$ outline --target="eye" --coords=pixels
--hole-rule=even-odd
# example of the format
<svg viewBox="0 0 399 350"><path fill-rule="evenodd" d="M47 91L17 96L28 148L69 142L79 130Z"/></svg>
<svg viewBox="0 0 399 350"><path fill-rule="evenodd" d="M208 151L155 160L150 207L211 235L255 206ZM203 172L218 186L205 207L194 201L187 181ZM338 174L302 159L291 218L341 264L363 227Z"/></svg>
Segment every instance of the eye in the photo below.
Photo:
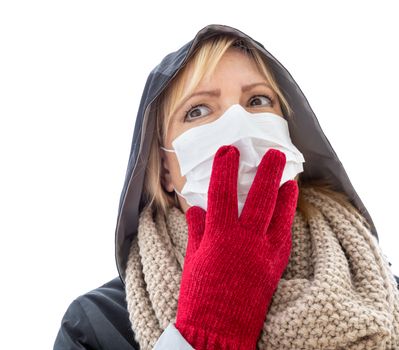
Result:
<svg viewBox="0 0 399 350"><path fill-rule="evenodd" d="M184 120L190 122L203 116L201 113L201 110L206 109L210 110L206 105L200 104L198 105L190 106L190 108L189 109L185 111Z"/></svg>
<svg viewBox="0 0 399 350"><path fill-rule="evenodd" d="M273 105L273 100L270 96L266 95L255 95L257 96L253 96L250 100L250 106L267 106L264 104L262 104L262 100L267 103L269 103L270 107L274 106ZM256 103L253 103L254 102Z"/></svg>

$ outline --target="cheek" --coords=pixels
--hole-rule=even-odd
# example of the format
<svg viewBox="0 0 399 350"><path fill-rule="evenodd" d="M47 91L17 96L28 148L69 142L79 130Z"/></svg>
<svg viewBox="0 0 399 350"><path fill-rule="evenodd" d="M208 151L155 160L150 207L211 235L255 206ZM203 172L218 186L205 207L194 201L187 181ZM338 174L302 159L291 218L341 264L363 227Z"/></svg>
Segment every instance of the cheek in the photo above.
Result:
<svg viewBox="0 0 399 350"><path fill-rule="evenodd" d="M171 154L168 158L168 162L170 166L169 169L172 181L175 185L178 188L183 186L186 181L186 180L185 176L181 177L180 167L176 156Z"/></svg>

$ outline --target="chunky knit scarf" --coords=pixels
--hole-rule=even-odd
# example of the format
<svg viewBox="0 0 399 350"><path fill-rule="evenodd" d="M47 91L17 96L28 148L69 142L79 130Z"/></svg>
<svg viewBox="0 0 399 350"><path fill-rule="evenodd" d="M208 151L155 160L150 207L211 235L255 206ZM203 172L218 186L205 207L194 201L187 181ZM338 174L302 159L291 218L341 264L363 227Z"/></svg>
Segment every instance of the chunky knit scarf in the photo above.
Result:
<svg viewBox="0 0 399 350"><path fill-rule="evenodd" d="M317 208L314 216L307 221L298 209L292 227L292 249L289 263L273 296L257 345L258 349L300 350L307 349L399 349L399 294L396 282L388 264L377 242L365 225L364 220L360 215L312 188L301 189L307 201ZM173 207L166 218L159 214L154 218L150 208L146 208L140 213L138 234L132 242L126 272L126 298L132 328L142 350L152 349L165 328L175 321L181 276L187 242L187 226L185 216L178 208Z"/></svg>

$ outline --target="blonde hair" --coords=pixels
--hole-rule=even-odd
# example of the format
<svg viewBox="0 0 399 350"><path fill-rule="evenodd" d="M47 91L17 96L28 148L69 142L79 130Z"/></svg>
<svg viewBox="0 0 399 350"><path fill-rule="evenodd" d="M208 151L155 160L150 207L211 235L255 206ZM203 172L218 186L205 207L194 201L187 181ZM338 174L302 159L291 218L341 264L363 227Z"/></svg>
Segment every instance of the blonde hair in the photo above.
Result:
<svg viewBox="0 0 399 350"><path fill-rule="evenodd" d="M194 53L156 100L153 110L156 118L154 136L152 140L149 158L146 171L142 196L146 206L151 206L155 212L160 210L165 216L172 206L181 207L175 193L171 194L163 189L161 182L162 169L160 151L160 146L164 145L172 117L180 101L193 92L202 79L213 72L226 50L232 47L240 50L254 61L259 70L264 76L278 97L283 114L286 119L293 119L293 112L277 83L273 74L262 54L248 42L243 39L227 34L212 37L204 41L195 49ZM359 213L352 205L346 195L333 189L327 182L319 180L305 183L297 176L299 195L297 207L304 215L308 219L314 215L315 208L306 201L301 190L306 187L311 187L322 192L346 207Z"/></svg>

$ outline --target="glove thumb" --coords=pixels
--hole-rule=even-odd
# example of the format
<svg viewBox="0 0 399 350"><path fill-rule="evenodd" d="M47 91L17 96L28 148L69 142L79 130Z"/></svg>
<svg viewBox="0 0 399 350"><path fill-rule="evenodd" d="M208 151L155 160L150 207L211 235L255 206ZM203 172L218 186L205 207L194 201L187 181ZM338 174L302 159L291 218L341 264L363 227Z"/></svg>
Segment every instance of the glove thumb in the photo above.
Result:
<svg viewBox="0 0 399 350"><path fill-rule="evenodd" d="M185 260L189 259L197 250L202 240L203 235L205 228L205 223L206 211L201 208L197 206L194 206L189 208L186 212L186 217L188 228L188 240L185 258Z"/></svg>

